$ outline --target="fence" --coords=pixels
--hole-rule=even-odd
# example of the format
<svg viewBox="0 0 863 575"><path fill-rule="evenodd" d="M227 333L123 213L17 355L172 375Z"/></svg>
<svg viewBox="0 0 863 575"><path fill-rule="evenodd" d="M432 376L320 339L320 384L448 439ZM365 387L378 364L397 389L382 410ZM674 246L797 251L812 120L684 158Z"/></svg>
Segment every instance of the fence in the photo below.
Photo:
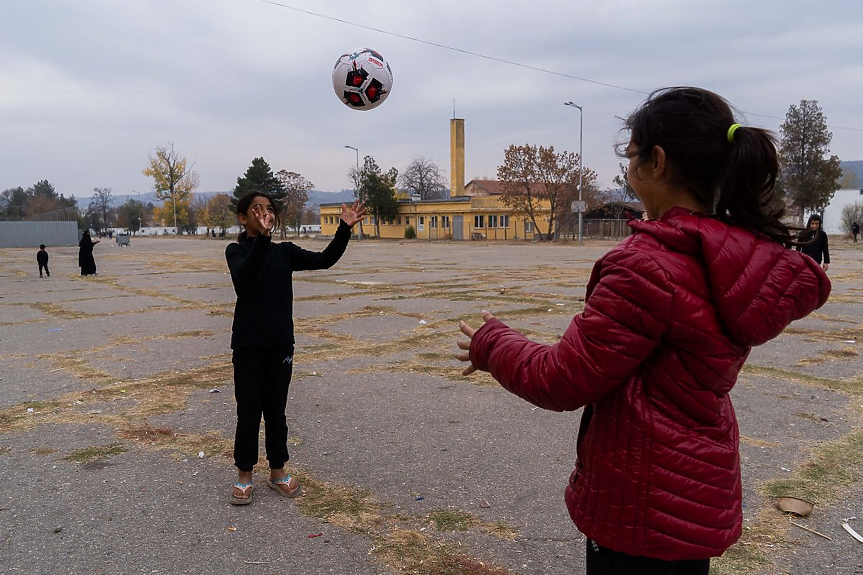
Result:
<svg viewBox="0 0 863 575"><path fill-rule="evenodd" d="M629 236L631 232L626 219L583 219L582 224L582 231L584 239L591 240L620 240ZM578 225L577 218L572 218L565 221L559 232L559 237L569 239L577 239Z"/></svg>
<svg viewBox="0 0 863 575"><path fill-rule="evenodd" d="M76 246L80 240L77 222L73 221L0 221L0 248L17 247L37 247L41 244L48 246Z"/></svg>
<svg viewBox="0 0 863 575"><path fill-rule="evenodd" d="M597 240L620 240L629 236L631 232L626 219L591 219L589 220L583 220L582 233L584 239Z"/></svg>

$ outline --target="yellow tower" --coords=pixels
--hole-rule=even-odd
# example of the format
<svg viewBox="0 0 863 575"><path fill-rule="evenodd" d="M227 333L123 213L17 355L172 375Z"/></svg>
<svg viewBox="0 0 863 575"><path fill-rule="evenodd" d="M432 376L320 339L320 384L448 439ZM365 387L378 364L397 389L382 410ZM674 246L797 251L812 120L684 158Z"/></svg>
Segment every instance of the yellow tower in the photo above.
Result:
<svg viewBox="0 0 863 575"><path fill-rule="evenodd" d="M464 196L465 172L465 148L464 125L464 119L452 118L450 122L450 131L451 141L450 145L451 159L451 197L460 196Z"/></svg>

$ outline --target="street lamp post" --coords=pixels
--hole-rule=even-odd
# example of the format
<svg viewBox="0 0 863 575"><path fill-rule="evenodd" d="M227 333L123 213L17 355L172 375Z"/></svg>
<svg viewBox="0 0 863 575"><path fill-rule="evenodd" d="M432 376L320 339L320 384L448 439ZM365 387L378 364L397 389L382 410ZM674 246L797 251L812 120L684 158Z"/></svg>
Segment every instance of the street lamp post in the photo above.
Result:
<svg viewBox="0 0 863 575"><path fill-rule="evenodd" d="M356 165L355 182L354 180L355 188L355 195L359 200L359 179L360 175L359 166L359 153L358 148L348 145L343 146L347 149L353 149L356 153ZM363 238L363 234L362 221L359 221L359 231L358 238L361 239Z"/></svg>
<svg viewBox="0 0 863 575"><path fill-rule="evenodd" d="M564 103L564 105L574 107L578 109L580 113L579 148L579 202L583 201L582 200L583 174L583 111L582 106L570 101ZM583 240L582 227L582 220L583 214L581 209L578 211L578 241L580 244ZM582 203L578 206L582 208Z"/></svg>

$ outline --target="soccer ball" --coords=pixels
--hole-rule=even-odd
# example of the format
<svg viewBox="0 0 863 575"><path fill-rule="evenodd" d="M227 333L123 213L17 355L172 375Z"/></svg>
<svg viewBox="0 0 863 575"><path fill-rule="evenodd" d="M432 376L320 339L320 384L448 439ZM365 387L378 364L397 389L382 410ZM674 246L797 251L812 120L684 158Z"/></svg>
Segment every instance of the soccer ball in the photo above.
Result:
<svg viewBox="0 0 863 575"><path fill-rule="evenodd" d="M384 102L391 91L393 79L392 73L389 65L380 53L368 48L360 48L341 55L334 66L332 77L334 91L341 101L350 108L363 111L375 108Z"/></svg>

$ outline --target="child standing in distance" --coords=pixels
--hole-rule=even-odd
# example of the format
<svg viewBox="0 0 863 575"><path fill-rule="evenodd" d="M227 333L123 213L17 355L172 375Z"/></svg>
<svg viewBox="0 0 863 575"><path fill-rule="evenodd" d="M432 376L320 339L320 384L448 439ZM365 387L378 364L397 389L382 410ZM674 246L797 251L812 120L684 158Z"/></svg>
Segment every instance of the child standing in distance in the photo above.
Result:
<svg viewBox="0 0 863 575"><path fill-rule="evenodd" d="M271 232L277 222L273 199L263 192L250 192L238 201L237 208L238 221L246 229L238 236L238 242L227 245L226 256L237 298L232 329L232 340L235 393L237 404L237 422L234 449L235 464L239 471L237 483L233 485L230 502L236 505L251 504L253 492L252 470L258 459L258 439L261 417L265 419L265 447L270 470L267 485L286 498L302 494L302 487L296 479L286 474L284 466L289 457L287 446L287 428L285 411L291 377L294 348L291 277L293 272L329 268L341 258L350 239L352 227L366 215L365 207L358 201L349 209L343 205L340 225L332 241L321 253L304 250L290 242L271 243Z"/></svg>
<svg viewBox="0 0 863 575"><path fill-rule="evenodd" d="M459 341L458 359L472 364L462 372L487 371L506 389L545 409L560 411L584 408L576 445L577 461L564 495L571 518L587 539L586 573L707 575L710 557L719 556L742 535L742 501L738 426L729 394L752 347L776 337L790 322L803 317L825 303L832 287L823 270L813 260L783 246L796 240L770 203L778 169L774 137L765 130L737 125L728 102L714 93L699 88L672 88L655 91L625 122L630 138L623 155L629 159L628 179L645 206L650 220L628 222L634 233L596 262L587 286L584 311L576 315L558 344L547 346L529 340L484 310L484 324L476 331L462 321L459 328L471 341Z"/></svg>
<svg viewBox="0 0 863 575"><path fill-rule="evenodd" d="M799 237L800 244L796 246L796 249L812 258L817 264L822 264L825 271L829 270L830 259L828 241L828 235L823 231L821 217L813 214L809 218L807 224L807 229L800 232Z"/></svg>
<svg viewBox="0 0 863 575"><path fill-rule="evenodd" d="M39 249L37 253L37 262L39 270L39 277L42 278L43 276L43 269L48 278L50 276L50 272L48 266L49 256L45 248L47 247L43 244L40 244Z"/></svg>

